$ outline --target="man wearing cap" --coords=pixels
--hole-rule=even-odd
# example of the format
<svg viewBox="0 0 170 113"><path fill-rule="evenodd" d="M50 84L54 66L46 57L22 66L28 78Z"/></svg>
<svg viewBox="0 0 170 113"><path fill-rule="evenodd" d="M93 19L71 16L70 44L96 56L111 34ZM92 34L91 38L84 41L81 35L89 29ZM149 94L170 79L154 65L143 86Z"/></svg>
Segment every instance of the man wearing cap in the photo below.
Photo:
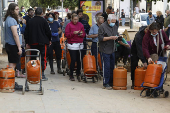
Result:
<svg viewBox="0 0 170 113"><path fill-rule="evenodd" d="M155 18L156 18L153 14L152 16L152 12L149 12L148 15L147 19L146 22L147 20L147 25L149 25L153 23L154 21L155 23Z"/></svg>

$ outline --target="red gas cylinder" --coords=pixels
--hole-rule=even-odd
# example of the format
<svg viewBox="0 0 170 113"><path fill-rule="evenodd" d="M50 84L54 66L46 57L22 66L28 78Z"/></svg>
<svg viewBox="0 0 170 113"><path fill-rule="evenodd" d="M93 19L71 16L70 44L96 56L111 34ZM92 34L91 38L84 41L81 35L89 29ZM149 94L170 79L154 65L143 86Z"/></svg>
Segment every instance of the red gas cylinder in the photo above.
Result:
<svg viewBox="0 0 170 113"><path fill-rule="evenodd" d="M100 53L98 53L98 62L100 69L101 71L102 69L102 65Z"/></svg>
<svg viewBox="0 0 170 113"><path fill-rule="evenodd" d="M143 88L142 89L141 85L144 81L145 76L146 72L146 68L145 70L144 67L137 67L135 71L134 84L134 90L142 90Z"/></svg>
<svg viewBox="0 0 170 113"><path fill-rule="evenodd" d="M40 82L40 61L38 60L32 60L28 62L27 65L27 78L28 82L32 84L36 84ZM42 73L42 70L41 71ZM42 75L41 76L42 78Z"/></svg>
<svg viewBox="0 0 170 113"><path fill-rule="evenodd" d="M5 91L6 90L8 92L14 92L15 82L15 72L13 68L3 68L5 69L1 69L0 72L0 87L1 91Z"/></svg>
<svg viewBox="0 0 170 113"><path fill-rule="evenodd" d="M118 90L126 90L127 89L126 85L127 87L127 70L126 69L122 67L117 67L119 68L115 68L113 71L113 89Z"/></svg>
<svg viewBox="0 0 170 113"><path fill-rule="evenodd" d="M84 74L96 74L97 73L96 68L96 62L95 57L89 54L87 55L85 55L83 59L83 62ZM93 75L87 75L85 76L90 77L95 76Z"/></svg>
<svg viewBox="0 0 170 113"><path fill-rule="evenodd" d="M149 64L147 68L145 77L143 86L152 87L157 87L159 84L161 76L163 70L162 65L158 64L160 65L156 64Z"/></svg>

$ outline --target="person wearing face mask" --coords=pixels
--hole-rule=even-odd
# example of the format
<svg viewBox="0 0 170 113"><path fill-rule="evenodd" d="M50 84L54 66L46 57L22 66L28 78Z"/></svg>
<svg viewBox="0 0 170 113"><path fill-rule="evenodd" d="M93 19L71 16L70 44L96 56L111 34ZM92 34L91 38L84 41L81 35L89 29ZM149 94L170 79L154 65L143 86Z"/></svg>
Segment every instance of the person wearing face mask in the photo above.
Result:
<svg viewBox="0 0 170 113"><path fill-rule="evenodd" d="M151 63L151 61L155 61L158 59L154 59L157 57L155 57L156 55L159 56L160 54L161 53L162 53L161 56L163 56L163 53L165 53L161 51L164 49L170 49L170 41L166 34L163 30L160 30L160 27L158 23L154 22L149 26L149 29L147 33L145 35L143 39L142 46L143 53L144 57L148 60L148 63ZM153 55L153 59L152 57Z"/></svg>
<svg viewBox="0 0 170 113"><path fill-rule="evenodd" d="M51 70L51 74L55 74L53 66L53 50L55 51L57 62L57 72L60 74L62 74L61 67L60 68L61 60L61 51L62 53L61 48L59 34L61 34L62 30L61 32L61 28L58 22L53 20L55 19L55 15L52 13L50 13L46 16L48 16L48 22L51 29L52 35L52 41L51 39L52 44L50 45L48 50L49 54L49 62Z"/></svg>
<svg viewBox="0 0 170 113"><path fill-rule="evenodd" d="M68 42L67 47L69 51L71 59L70 70L70 79L71 81L75 81L73 74L74 69L75 65L75 62L77 62L77 68L76 73L77 77L80 76L81 63L80 60L80 54L79 50L83 49L83 39L85 36L85 32L84 27L79 21L78 23L79 19L77 14L73 14L71 18L72 21L66 26L65 33L66 38L67 36L67 40Z"/></svg>
<svg viewBox="0 0 170 113"><path fill-rule="evenodd" d="M98 37L98 30L100 26L104 21L104 18L101 16L99 16L95 19L97 20L97 24L93 25L90 30L89 33L88 38L92 38L92 44L91 49L92 55L94 55L96 59L96 64L97 62L97 51L98 47L97 49Z"/></svg>
<svg viewBox="0 0 170 113"><path fill-rule="evenodd" d="M117 26L115 24L116 20L116 16L113 14L109 14L108 17L107 21L105 22L101 25L100 26L98 32L99 45L99 49L102 55L103 63L104 64L103 67L103 88L106 89L111 90L113 85L113 71L115 63L115 41L118 37L119 33L118 32Z"/></svg>
<svg viewBox="0 0 170 113"><path fill-rule="evenodd" d="M29 15L27 15L24 17L23 17L26 21L26 23L27 25L29 21L32 17L33 19L34 14L34 10L31 8L27 10L28 14Z"/></svg>
<svg viewBox="0 0 170 113"><path fill-rule="evenodd" d="M140 27L138 32L136 34L131 47L131 76L132 84L131 89L134 89L134 76L135 70L138 65L139 59L141 60L145 69L147 68L147 61L143 54L142 45L143 38L144 36L147 32L149 28L149 26L144 26Z"/></svg>
<svg viewBox="0 0 170 113"><path fill-rule="evenodd" d="M21 11L20 12L22 15L23 18L26 14L25 9L25 7L24 6L21 6Z"/></svg>

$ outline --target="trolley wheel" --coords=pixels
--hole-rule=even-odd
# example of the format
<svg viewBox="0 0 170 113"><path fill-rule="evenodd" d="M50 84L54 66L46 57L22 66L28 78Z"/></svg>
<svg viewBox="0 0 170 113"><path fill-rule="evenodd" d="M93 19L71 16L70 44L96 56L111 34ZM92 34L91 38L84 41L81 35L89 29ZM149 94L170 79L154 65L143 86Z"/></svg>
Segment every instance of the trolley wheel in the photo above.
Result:
<svg viewBox="0 0 170 113"><path fill-rule="evenodd" d="M165 98L169 97L169 92L167 91L166 90L163 94L164 99Z"/></svg>
<svg viewBox="0 0 170 113"><path fill-rule="evenodd" d="M146 96L150 96L151 94L149 89L147 90L146 91Z"/></svg>
<svg viewBox="0 0 170 113"><path fill-rule="evenodd" d="M85 75L84 80L84 82L87 83L87 77Z"/></svg>
<svg viewBox="0 0 170 113"><path fill-rule="evenodd" d="M66 61L64 60L62 60L62 68L65 68L66 64Z"/></svg>
<svg viewBox="0 0 170 113"><path fill-rule="evenodd" d="M44 95L44 88L42 86L41 91L41 95Z"/></svg>
<svg viewBox="0 0 170 113"><path fill-rule="evenodd" d="M152 96L155 98L157 98L159 96L157 91L155 91Z"/></svg>
<svg viewBox="0 0 170 113"><path fill-rule="evenodd" d="M81 82L81 76L77 76L78 82Z"/></svg>
<svg viewBox="0 0 170 113"><path fill-rule="evenodd" d="M29 91L29 86L26 86L26 91Z"/></svg>
<svg viewBox="0 0 170 113"><path fill-rule="evenodd" d="M65 76L65 71L63 69L63 76Z"/></svg>
<svg viewBox="0 0 170 113"><path fill-rule="evenodd" d="M23 96L25 93L25 86L23 86L22 93Z"/></svg>
<svg viewBox="0 0 170 113"><path fill-rule="evenodd" d="M95 82L95 77L92 77L92 80L94 84Z"/></svg>
<svg viewBox="0 0 170 113"><path fill-rule="evenodd" d="M68 70L67 75L70 75L70 71L69 72Z"/></svg>

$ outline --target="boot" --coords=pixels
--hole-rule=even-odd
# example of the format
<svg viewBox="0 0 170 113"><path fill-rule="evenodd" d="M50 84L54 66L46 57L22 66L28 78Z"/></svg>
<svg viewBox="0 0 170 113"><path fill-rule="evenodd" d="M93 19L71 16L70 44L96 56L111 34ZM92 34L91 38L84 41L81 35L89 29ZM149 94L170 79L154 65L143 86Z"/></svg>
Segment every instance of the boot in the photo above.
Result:
<svg viewBox="0 0 170 113"><path fill-rule="evenodd" d="M21 71L17 70L17 78L26 78L26 75L23 75Z"/></svg>
<svg viewBox="0 0 170 113"><path fill-rule="evenodd" d="M134 81L132 79L132 84L131 89L134 89Z"/></svg>
<svg viewBox="0 0 170 113"><path fill-rule="evenodd" d="M61 66L60 68L61 62L61 60L57 60L57 66L58 70L56 71L60 74L64 74L63 73L61 70Z"/></svg>

